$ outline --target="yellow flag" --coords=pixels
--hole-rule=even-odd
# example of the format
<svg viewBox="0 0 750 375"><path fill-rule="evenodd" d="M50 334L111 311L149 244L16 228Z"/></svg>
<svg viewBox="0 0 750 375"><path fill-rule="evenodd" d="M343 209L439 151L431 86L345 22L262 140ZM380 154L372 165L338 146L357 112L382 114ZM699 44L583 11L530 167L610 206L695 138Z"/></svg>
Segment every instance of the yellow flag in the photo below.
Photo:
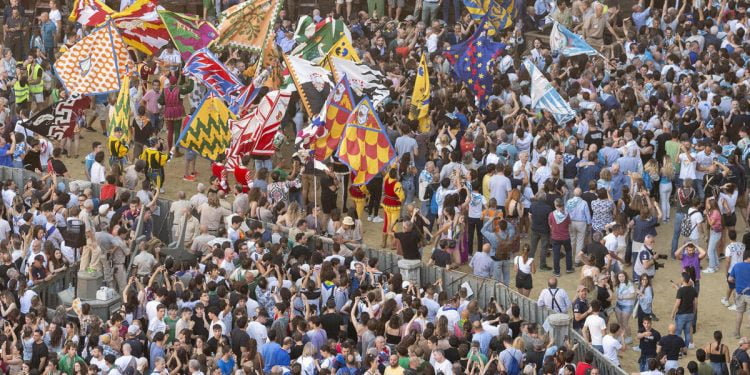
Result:
<svg viewBox="0 0 750 375"><path fill-rule="evenodd" d="M419 132L428 132L430 128L429 103L430 103L430 85L427 61L425 54L422 54L421 60L419 64L411 101L411 105L408 118L411 120L419 120Z"/></svg>
<svg viewBox="0 0 750 375"><path fill-rule="evenodd" d="M108 133L110 135L114 132L115 128L120 128L123 134L122 139L126 144L130 138L129 130L130 120L130 75L125 75L121 81L121 87L114 106L114 110L110 119Z"/></svg>
<svg viewBox="0 0 750 375"><path fill-rule="evenodd" d="M320 64L323 67L330 70L330 66L328 62L331 56L334 56L339 58L356 62L360 62L361 60L358 55L349 38L344 34L336 43L334 43Z"/></svg>

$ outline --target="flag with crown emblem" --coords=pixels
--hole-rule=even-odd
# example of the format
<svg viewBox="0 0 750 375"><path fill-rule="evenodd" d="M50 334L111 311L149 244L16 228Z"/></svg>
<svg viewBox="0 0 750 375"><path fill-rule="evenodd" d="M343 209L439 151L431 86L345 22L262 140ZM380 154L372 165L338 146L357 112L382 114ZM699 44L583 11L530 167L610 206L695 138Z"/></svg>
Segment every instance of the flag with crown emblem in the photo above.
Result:
<svg viewBox="0 0 750 375"><path fill-rule="evenodd" d="M230 145L231 137L231 133L229 129L228 121L237 118L227 107L221 99L211 93L199 106L188 121L181 133L177 143L178 146L197 152L201 156L211 160L216 160L219 154L226 152Z"/></svg>
<svg viewBox="0 0 750 375"><path fill-rule="evenodd" d="M449 47L443 54L453 67L453 74L468 87L476 95L479 107L484 108L492 91L494 67L495 60L505 51L505 43L495 42L488 36L486 30L490 27L485 21L469 39L463 42Z"/></svg>
<svg viewBox="0 0 750 375"><path fill-rule="evenodd" d="M378 117L371 101L365 98L354 108L347 121L337 153L339 160L350 168L355 174L352 184L357 186L366 184L377 174L393 162L396 157L396 153L382 124Z"/></svg>

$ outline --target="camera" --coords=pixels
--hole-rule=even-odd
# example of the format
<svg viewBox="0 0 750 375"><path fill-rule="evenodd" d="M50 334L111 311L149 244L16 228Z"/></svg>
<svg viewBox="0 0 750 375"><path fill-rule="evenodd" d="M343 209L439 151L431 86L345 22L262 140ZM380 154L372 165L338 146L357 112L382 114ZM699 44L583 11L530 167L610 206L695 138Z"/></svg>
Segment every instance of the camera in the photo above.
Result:
<svg viewBox="0 0 750 375"><path fill-rule="evenodd" d="M662 263L660 263L655 260L654 261L654 266L655 270L657 270L664 267L665 265Z"/></svg>

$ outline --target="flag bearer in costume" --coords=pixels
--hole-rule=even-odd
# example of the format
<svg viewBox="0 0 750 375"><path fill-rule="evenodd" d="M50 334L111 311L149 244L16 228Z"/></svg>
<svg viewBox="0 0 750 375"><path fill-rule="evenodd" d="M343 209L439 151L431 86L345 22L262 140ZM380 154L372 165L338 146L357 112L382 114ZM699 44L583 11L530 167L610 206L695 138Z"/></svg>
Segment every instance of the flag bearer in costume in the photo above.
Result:
<svg viewBox="0 0 750 375"><path fill-rule="evenodd" d="M110 135L108 139L108 148L110 155L110 166L114 166L116 164L120 164L121 168L124 168L127 154L129 150L127 144L123 140L123 132L120 127L116 127Z"/></svg>
<svg viewBox="0 0 750 375"><path fill-rule="evenodd" d="M404 202L405 196L401 184L398 179L398 173L397 169L392 167L384 179L383 186L383 197L382 206L385 213L385 220L383 230L383 247L386 247L387 240L391 237L393 237L392 227L396 222L400 215L402 203Z"/></svg>
<svg viewBox="0 0 750 375"><path fill-rule="evenodd" d="M146 162L147 171L146 175L152 185L157 187L161 190L163 186L165 176L164 171L164 166L169 159L169 155L162 151L164 147L162 139L150 138L147 143L147 148L143 150L143 151L139 158Z"/></svg>
<svg viewBox="0 0 750 375"><path fill-rule="evenodd" d="M185 95L189 93L188 89L192 90L192 86L183 88L177 84L179 79L174 75L170 75L164 82L164 87L159 100L160 104L164 105L164 118L167 130L167 145L170 150L176 142L176 137L179 136L183 118L185 117L185 113L182 99L182 95Z"/></svg>
<svg viewBox="0 0 750 375"><path fill-rule="evenodd" d="M355 174L352 172L350 176L349 194L354 204L358 219L359 218L363 218L366 201L369 195L369 192L366 185L355 186L352 182L353 182L355 178Z"/></svg>

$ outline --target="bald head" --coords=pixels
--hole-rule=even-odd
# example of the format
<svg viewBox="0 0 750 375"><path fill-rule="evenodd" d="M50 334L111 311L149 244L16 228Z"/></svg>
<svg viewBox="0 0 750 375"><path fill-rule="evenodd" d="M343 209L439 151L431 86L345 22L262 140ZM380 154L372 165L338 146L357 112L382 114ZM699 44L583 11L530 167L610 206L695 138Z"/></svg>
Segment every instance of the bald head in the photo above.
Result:
<svg viewBox="0 0 750 375"><path fill-rule="evenodd" d="M178 194L178 198L182 200L186 198L186 195L184 191L178 191L177 196Z"/></svg>
<svg viewBox="0 0 750 375"><path fill-rule="evenodd" d="M485 253L489 253L491 249L491 248L490 244L487 243L483 245L482 250Z"/></svg>
<svg viewBox="0 0 750 375"><path fill-rule="evenodd" d="M582 190L578 187L576 187L573 192L573 195L577 197L580 197L582 194Z"/></svg>
<svg viewBox="0 0 750 375"><path fill-rule="evenodd" d="M672 324L669 324L668 329L669 334L675 334L676 330L676 326L673 322Z"/></svg>
<svg viewBox="0 0 750 375"><path fill-rule="evenodd" d="M201 234L205 234L208 233L208 229L207 225L203 224L199 226L199 229Z"/></svg>

